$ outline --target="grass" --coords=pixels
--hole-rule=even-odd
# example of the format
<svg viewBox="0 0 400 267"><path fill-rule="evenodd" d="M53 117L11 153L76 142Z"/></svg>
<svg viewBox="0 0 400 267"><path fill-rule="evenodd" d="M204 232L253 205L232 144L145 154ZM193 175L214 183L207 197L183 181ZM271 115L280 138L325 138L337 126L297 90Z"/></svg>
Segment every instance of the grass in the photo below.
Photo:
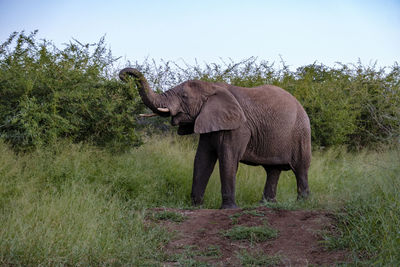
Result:
<svg viewBox="0 0 400 267"><path fill-rule="evenodd" d="M120 193L108 179L113 179L113 170L109 169L114 163L111 155L85 146L66 146L40 151L27 155L16 156L1 143L0 153L0 265L119 265L128 263L138 266L158 258L159 252L171 235L156 225L150 227L144 224L144 210L137 208Z"/></svg>
<svg viewBox="0 0 400 267"><path fill-rule="evenodd" d="M153 213L150 217L155 220L165 220L179 223L185 221L187 218L187 216L185 216L177 212L167 211L160 211L162 212L157 212Z"/></svg>
<svg viewBox="0 0 400 267"><path fill-rule="evenodd" d="M267 255L263 252L249 252L245 250L241 250L241 251L237 253L237 257L238 257L243 267L244 266L265 266L263 267L271 266L275 266L282 263L281 257L276 255L274 256Z"/></svg>
<svg viewBox="0 0 400 267"><path fill-rule="evenodd" d="M233 224L237 224L239 222L239 218L243 215L246 214L257 217L262 217L266 216L262 213L260 213L255 210L244 210L243 212L239 212L228 216L231 220L232 225Z"/></svg>
<svg viewBox="0 0 400 267"><path fill-rule="evenodd" d="M121 154L116 154L89 146L62 142L30 153L17 155L0 141L0 265L144 265L156 262L162 257L162 247L172 235L154 225L143 223L147 209L155 207L180 208L192 208L190 201L191 182L195 145L192 138L182 137L151 138L144 146ZM352 261L372 265L400 265L400 234L400 154L398 150L364 151L349 154L343 147L314 152L309 177L311 196L307 201L296 202L296 182L292 172L282 172L278 187L277 204L267 204L274 209L328 209L336 214L338 222L335 234L326 236L325 241L330 248L347 248L352 254ZM237 203L244 208L258 205L265 183L265 173L262 168L246 166L241 164L237 176ZM217 166L206 189L204 208L219 208L221 200Z"/></svg>
<svg viewBox="0 0 400 267"><path fill-rule="evenodd" d="M251 242L251 243L256 242L261 242L274 238L278 236L278 234L277 230L273 229L266 225L262 226L244 226L238 225L240 226L235 226L228 230L223 233L224 236L229 238L233 240L247 240Z"/></svg>
<svg viewBox="0 0 400 267"><path fill-rule="evenodd" d="M205 257L210 259L214 259L218 258L221 254L220 249L218 246L210 246L204 251L200 251L198 247L196 246L185 246L182 253L172 255L168 255L169 257L165 260L171 262L175 262L175 265L180 266L204 267L213 266L213 265L207 263L200 260L197 260L196 257L200 257L204 258Z"/></svg>
<svg viewBox="0 0 400 267"><path fill-rule="evenodd" d="M219 246L217 245L211 245L206 248L206 249L202 254L207 257L219 258L221 255L221 251Z"/></svg>

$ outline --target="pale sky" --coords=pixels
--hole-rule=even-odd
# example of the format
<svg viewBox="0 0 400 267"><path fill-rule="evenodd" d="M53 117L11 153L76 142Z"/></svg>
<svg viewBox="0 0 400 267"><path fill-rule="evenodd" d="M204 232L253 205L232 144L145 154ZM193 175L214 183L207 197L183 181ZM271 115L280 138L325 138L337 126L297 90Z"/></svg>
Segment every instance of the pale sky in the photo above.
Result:
<svg viewBox="0 0 400 267"><path fill-rule="evenodd" d="M311 0L307 1L283 0L276 1L246 0L237 1L233 0L166 1L156 0L127 1L121 0L96 1L72 0L67 1L47 0L0 0L0 42L4 42L12 32L24 30L28 33L36 29L40 30L38 37L53 41L58 47L74 38L84 43L95 43L105 34L107 43L116 57L122 57L126 60L142 62L146 57L158 61L162 59L176 61L183 60L191 64L196 58L199 62L220 63L220 58L238 61L254 56L262 60L279 63L281 55L287 64L293 68L317 62L332 66L335 62L355 63L360 59L365 65L377 61L379 66L390 66L396 61L400 63L400 0L346 0L335 1Z"/></svg>

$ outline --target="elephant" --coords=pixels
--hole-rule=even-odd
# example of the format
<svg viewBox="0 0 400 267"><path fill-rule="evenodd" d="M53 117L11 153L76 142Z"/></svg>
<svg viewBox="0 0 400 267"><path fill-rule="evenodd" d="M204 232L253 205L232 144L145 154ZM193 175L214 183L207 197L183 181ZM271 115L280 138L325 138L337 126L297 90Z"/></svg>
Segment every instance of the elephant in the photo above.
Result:
<svg viewBox="0 0 400 267"><path fill-rule="evenodd" d="M235 197L235 183L239 162L249 165L256 166L262 165L266 172L266 182L261 201L275 202L278 182L281 171L286 170L293 170L297 183L297 199L307 198L310 192L308 184L308 171L311 160L311 136L310 121L307 114L302 106L295 97L283 89L273 85L266 85L250 88L240 87L218 82L209 82L198 80L188 80L160 94L153 91L142 73L135 68L125 68L120 71L119 76L122 81L127 81L129 77L133 77L143 103L154 113L146 116L154 116L171 117L171 124L178 127L178 135L199 134L198 146L194 161L193 178L191 196L192 204L197 206L202 204L206 187L218 158L220 176L222 200L221 209L232 208L237 208Z"/></svg>

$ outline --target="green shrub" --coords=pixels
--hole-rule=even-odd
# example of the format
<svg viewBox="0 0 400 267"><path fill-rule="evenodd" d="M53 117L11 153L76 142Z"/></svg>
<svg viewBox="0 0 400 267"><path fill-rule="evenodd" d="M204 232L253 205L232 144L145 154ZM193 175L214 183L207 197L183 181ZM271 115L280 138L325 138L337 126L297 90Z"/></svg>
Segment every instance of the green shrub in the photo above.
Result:
<svg viewBox="0 0 400 267"><path fill-rule="evenodd" d="M141 133L165 132L173 129L166 118L151 118L137 120L137 116L144 108L133 83L125 84L117 80L113 64L116 60L106 48L104 37L96 44L82 44L75 40L66 45L64 49L59 49L49 41L36 41L36 31L29 35L15 32L0 46L0 137L18 149L26 150L51 143L60 138L68 138L76 142L89 142L102 146L110 146L120 149L141 145ZM281 69L266 61L260 61L253 57L242 61L188 65L168 61L158 64L154 61L136 62L130 65L142 71L152 87L158 91L164 91L188 79L198 79L209 81L226 82L237 86L252 87L267 84L272 84L282 87L294 95L304 107L310 117L312 133L312 142L314 147L344 145L354 148L373 147L390 143L398 143L400 138L400 67L397 62L392 67L379 68L375 65L365 66L360 63L347 65L341 64L331 67L315 63L292 70L283 62Z"/></svg>
<svg viewBox="0 0 400 267"><path fill-rule="evenodd" d="M158 65L154 62L135 63L134 66L142 71L149 80L153 87L159 90L166 90L188 79L198 79L215 82L225 82L238 86L251 87L269 84L280 86L294 95L304 107L310 117L312 134L312 142L314 147L344 145L356 148L386 144L399 141L400 135L400 67L396 62L392 67L379 68L375 65L369 66L364 66L360 63L351 65L338 64L334 67L330 67L316 63L301 67L292 72L284 62L282 69L278 69L266 61L258 61L255 57L239 62L223 62L219 64L215 63L182 67L170 62L164 62ZM157 128L165 128L165 120L152 120L153 125L161 125Z"/></svg>
<svg viewBox="0 0 400 267"><path fill-rule="evenodd" d="M108 145L117 145L121 148L140 144L140 137L136 130L136 120L134 115L141 111L143 107L139 99L137 91L124 84L112 78L112 64L115 60L105 46L104 37L96 44L82 44L77 41L70 42L62 51L46 40L36 41L36 31L29 35L15 32L0 47L0 136L7 142L13 145L17 150L34 148L51 143L60 138L68 138L76 142L85 141L103 146Z"/></svg>

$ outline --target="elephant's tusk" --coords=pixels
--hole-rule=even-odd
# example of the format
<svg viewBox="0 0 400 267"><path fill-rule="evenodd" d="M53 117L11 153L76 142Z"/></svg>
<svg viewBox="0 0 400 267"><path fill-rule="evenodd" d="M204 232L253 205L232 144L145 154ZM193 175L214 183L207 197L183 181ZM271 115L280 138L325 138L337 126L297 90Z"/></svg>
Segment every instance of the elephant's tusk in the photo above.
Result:
<svg viewBox="0 0 400 267"><path fill-rule="evenodd" d="M149 113L151 114L139 114L140 117L150 117L157 116L157 114L153 113Z"/></svg>
<svg viewBox="0 0 400 267"><path fill-rule="evenodd" d="M170 112L168 108L157 108L158 111L165 112Z"/></svg>

